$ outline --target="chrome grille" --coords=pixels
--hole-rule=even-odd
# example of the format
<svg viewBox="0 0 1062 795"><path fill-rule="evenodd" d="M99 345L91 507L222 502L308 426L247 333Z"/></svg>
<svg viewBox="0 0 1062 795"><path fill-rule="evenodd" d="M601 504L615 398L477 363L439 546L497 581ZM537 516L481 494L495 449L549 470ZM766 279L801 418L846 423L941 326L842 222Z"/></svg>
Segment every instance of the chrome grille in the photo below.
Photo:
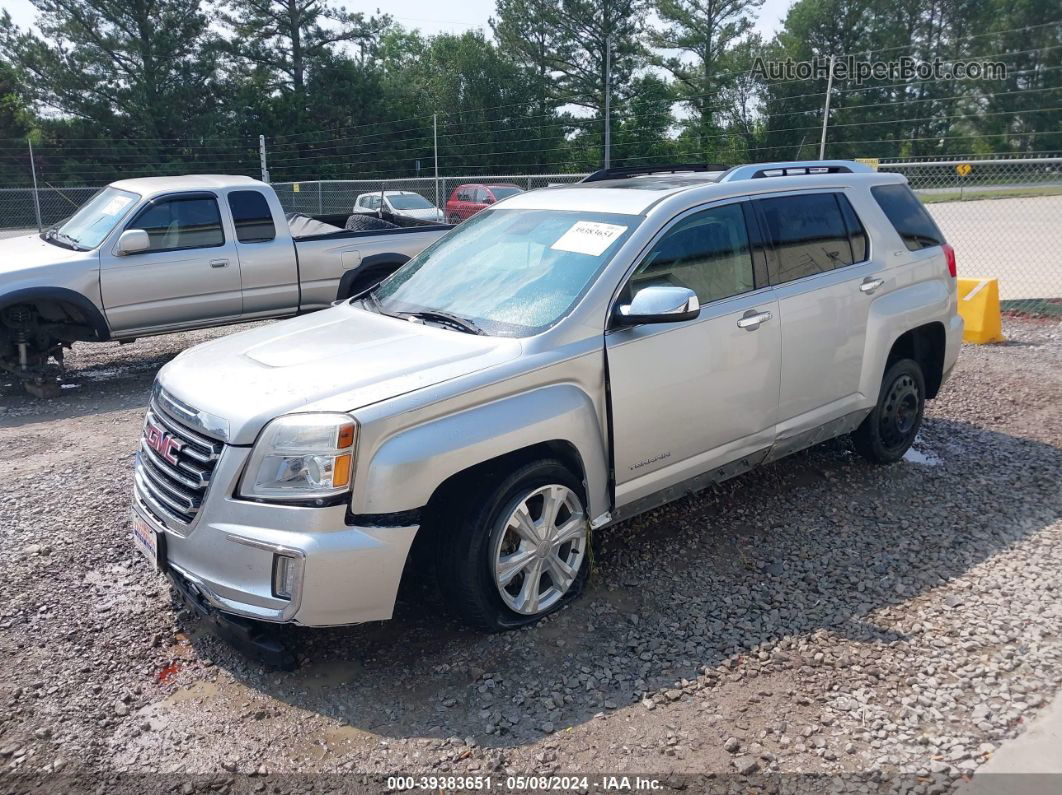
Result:
<svg viewBox="0 0 1062 795"><path fill-rule="evenodd" d="M223 443L192 430L163 411L153 396L145 418L144 431L136 457L135 472L135 491L139 504L165 525L179 531L193 523L205 497L214 469L224 447ZM174 449L162 454L148 443L148 430L153 426L163 432L165 438L175 439Z"/></svg>

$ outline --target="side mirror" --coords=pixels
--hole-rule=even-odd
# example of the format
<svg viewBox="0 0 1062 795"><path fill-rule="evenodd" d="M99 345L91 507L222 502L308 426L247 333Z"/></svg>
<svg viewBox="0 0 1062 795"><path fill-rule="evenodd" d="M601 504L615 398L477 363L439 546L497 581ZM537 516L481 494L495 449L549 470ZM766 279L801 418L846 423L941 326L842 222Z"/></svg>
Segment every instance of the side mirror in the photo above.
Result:
<svg viewBox="0 0 1062 795"><path fill-rule="evenodd" d="M124 256L145 251L150 248L150 239L147 231L140 229L127 229L120 235L117 246L117 255Z"/></svg>
<svg viewBox="0 0 1062 795"><path fill-rule="evenodd" d="M679 322L698 318L700 308L699 301L694 291L686 287L659 285L652 285L639 290L634 296L630 304L618 306L614 319L614 326L630 326L644 324Z"/></svg>
<svg viewBox="0 0 1062 795"><path fill-rule="evenodd" d="M495 203L495 199L491 196L487 196L485 199L485 204L490 205L494 204Z"/></svg>

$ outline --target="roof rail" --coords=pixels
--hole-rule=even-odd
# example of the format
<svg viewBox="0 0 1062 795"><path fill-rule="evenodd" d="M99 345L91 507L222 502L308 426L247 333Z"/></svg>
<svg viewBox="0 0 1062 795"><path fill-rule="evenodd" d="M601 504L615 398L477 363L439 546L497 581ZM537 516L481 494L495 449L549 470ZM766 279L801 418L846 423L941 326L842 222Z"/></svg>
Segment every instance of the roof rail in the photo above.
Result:
<svg viewBox="0 0 1062 795"><path fill-rule="evenodd" d="M725 172L729 167L722 164L700 163L698 164L663 164L644 166L621 167L602 169L588 175L580 181L585 183L629 178L633 176L663 173L694 172Z"/></svg>
<svg viewBox="0 0 1062 795"><path fill-rule="evenodd" d="M728 182L740 180L784 176L848 173L873 173L874 169L867 165L853 161L837 160L813 160L809 161L784 161L769 163L750 164L734 167L720 178L719 182Z"/></svg>

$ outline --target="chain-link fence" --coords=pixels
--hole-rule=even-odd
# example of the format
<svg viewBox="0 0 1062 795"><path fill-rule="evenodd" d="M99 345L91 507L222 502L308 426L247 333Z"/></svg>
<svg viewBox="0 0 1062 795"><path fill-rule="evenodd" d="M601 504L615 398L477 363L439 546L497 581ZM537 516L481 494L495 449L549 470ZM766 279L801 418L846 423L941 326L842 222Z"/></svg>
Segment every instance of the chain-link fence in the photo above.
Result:
<svg viewBox="0 0 1062 795"><path fill-rule="evenodd" d="M526 191L558 184L569 184L583 178L585 174L492 175L424 177L366 180L341 180L272 183L286 211L310 214L328 214L371 211L384 205L391 211L436 209L443 220L456 222L467 218L473 208L458 206L463 204L487 206L488 202L496 199L494 188L513 188ZM427 202L421 207L397 206L413 204L416 200L402 199L402 194L416 194ZM469 198L458 197L459 190Z"/></svg>
<svg viewBox="0 0 1062 795"><path fill-rule="evenodd" d="M880 170L904 173L957 253L959 276L997 278L1005 311L1039 314L1062 314L1062 158L988 158L979 160L900 162L881 163Z"/></svg>
<svg viewBox="0 0 1062 795"><path fill-rule="evenodd" d="M879 170L905 174L957 252L960 276L998 278L1005 311L1041 314L1062 314L1062 158L993 158L958 161L882 161ZM457 175L379 180L341 180L273 183L285 211L316 215L336 215L359 212L375 213L380 207L426 220L460 222L516 189L529 190L578 181L584 174L501 174L466 176ZM64 219L99 188L93 187L48 187L36 192L28 188L0 189L0 236L36 231L38 199L41 225L48 226Z"/></svg>

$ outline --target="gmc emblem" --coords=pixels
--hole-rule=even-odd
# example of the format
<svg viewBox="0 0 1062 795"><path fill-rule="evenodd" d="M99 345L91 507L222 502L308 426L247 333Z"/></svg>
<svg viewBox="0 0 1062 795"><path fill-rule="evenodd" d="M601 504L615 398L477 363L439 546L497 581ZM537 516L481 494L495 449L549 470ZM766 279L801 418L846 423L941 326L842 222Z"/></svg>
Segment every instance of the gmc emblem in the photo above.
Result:
<svg viewBox="0 0 1062 795"><path fill-rule="evenodd" d="M145 422L144 439L146 444L166 461L175 466L178 464L177 454L183 449L185 443L150 422Z"/></svg>

